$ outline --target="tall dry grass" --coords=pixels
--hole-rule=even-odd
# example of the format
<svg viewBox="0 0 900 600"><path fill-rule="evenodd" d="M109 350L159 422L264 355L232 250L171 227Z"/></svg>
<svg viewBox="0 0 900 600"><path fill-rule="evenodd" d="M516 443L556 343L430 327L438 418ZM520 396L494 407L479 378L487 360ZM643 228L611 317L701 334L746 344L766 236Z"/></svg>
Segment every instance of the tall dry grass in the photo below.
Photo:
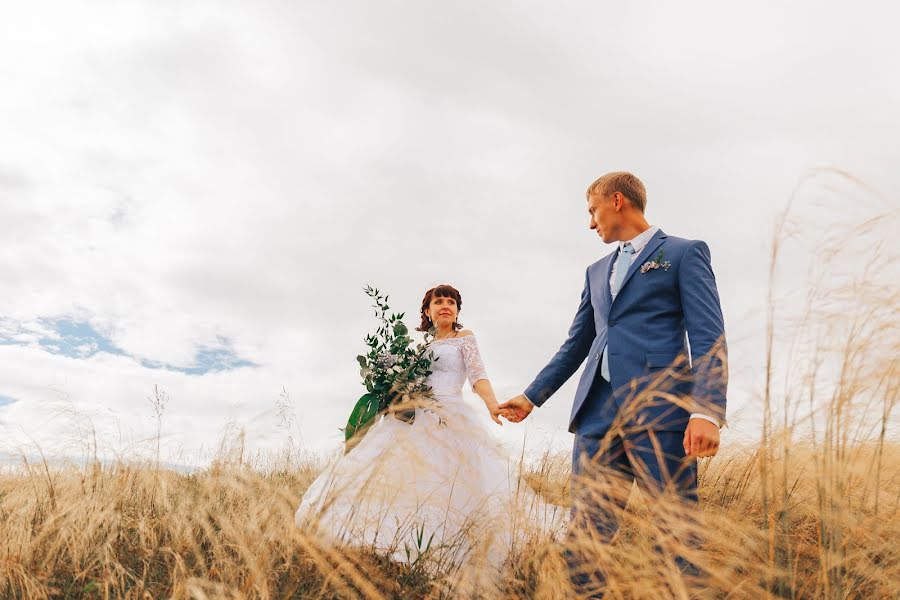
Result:
<svg viewBox="0 0 900 600"><path fill-rule="evenodd" d="M294 526L294 510L318 469L268 470L232 462L192 475L156 469L151 464L103 466L96 462L82 468L29 465L21 473L0 478L0 598L410 598L455 597L442 578L421 564L411 566L393 562L365 549L331 549ZM649 506L635 492L618 536L608 545L591 548L605 566L610 597L635 598L705 597L745 598L895 598L900 578L898 499L900 495L900 445L853 445L842 458L827 458L820 447L795 444L786 460L773 459L765 472L790 474L763 484L760 465L766 454L751 448L705 464L701 474L702 514L697 527L706 534L703 548L684 547L677 535L666 537L659 507ZM533 539L512 558L501 595L512 598L572 598L560 541ZM555 467L560 457L548 456L528 475L558 501L568 502L565 471ZM701 570L701 577L688 582L664 554L686 553ZM778 485L764 506L760 495Z"/></svg>
<svg viewBox="0 0 900 600"><path fill-rule="evenodd" d="M896 224L897 212L879 213L835 234L795 218L792 204L778 222L771 258L770 293L758 334L765 338L766 365L758 407L762 433L758 443L727 447L718 458L701 462L699 485L702 510L688 512L676 501L649 501L634 489L618 535L609 543L581 534L566 542L539 535L514 548L496 594L508 598L575 598L562 552L566 543L592 558L605 574L601 587L611 598L900 598L900 453L894 409L900 388L897 278L886 280L881 269L840 268L842 255L860 238L869 252L880 252L880 264L897 262L892 249L872 249ZM92 459L81 466L23 460L19 469L0 475L0 598L454 598L452 564L397 563L368 548L335 548L294 525L294 512L303 493L325 465L320 459L295 460L291 451L271 463L246 459L239 437L209 469L189 474L163 469L153 462L104 464ZM568 456L546 455L525 470L524 480L552 503L570 504ZM811 229L817 236L815 258L798 268L795 250L786 277L780 270L787 248ZM833 185L860 186L842 173L826 173ZM687 575L672 559L684 555L698 570Z"/></svg>

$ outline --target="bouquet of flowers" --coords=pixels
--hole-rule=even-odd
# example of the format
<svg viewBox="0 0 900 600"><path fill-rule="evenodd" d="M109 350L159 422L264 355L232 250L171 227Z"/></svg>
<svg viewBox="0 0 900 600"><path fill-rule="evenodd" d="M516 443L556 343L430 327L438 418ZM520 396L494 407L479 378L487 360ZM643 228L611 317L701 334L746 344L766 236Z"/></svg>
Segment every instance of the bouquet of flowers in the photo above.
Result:
<svg viewBox="0 0 900 600"><path fill-rule="evenodd" d="M416 405L421 405L426 401L431 390L424 382L431 373L431 364L436 358L427 348L431 335L426 332L424 342L413 347L413 341L406 326L402 321L404 313L389 315L388 296L384 295L377 289L367 286L364 291L374 302L373 306L380 324L377 332L366 336L365 341L369 349L369 353L356 357L361 369L360 374L367 391L357 402L352 411L345 429L345 452L349 452L362 438L379 415L388 412L410 424L414 421Z"/></svg>

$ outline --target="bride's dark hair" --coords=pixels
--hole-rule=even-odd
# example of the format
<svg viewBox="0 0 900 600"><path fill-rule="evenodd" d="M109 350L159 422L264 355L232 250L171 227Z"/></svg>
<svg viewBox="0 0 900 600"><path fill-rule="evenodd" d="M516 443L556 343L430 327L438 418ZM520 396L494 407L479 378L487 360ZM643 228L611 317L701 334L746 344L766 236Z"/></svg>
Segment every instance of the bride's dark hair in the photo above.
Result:
<svg viewBox="0 0 900 600"><path fill-rule="evenodd" d="M420 309L421 321L421 325L415 329L424 333L434 326L433 321L424 313L428 309L433 298L437 297L442 298L453 298L456 302L458 313L462 309L462 299L458 290L451 286L446 284L442 284L428 290L425 295ZM453 330L460 330L464 327L459 323L454 321Z"/></svg>

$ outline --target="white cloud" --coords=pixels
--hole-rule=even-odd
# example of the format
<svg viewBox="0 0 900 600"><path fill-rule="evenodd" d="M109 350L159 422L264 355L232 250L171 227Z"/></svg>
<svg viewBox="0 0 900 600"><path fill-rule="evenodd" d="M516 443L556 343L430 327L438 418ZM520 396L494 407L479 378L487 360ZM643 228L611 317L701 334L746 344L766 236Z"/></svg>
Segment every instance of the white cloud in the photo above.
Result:
<svg viewBox="0 0 900 600"><path fill-rule="evenodd" d="M896 196L900 89L894 76L900 49L890 28L892 8L875 4L810 3L733 6L710 2L607 7L590 3L437 6L400 2L335 4L122 2L42 2L6 8L0 22L0 71L6 83L0 102L0 281L0 315L16 323L78 314L131 355L170 364L190 365L198 347L232 339L235 353L261 367L198 377L142 369L122 357L100 356L78 362L19 347L3 347L3 393L23 399L0 413L38 438L51 438L37 406L65 388L72 403L144 422L143 398L155 382L172 393L172 422L181 423L185 445L210 444L227 414L254 425L265 439L274 425L266 415L282 385L290 390L302 414L306 442L326 448L359 392L353 358L371 321L361 289L368 282L387 288L412 319L424 288L451 281L466 294L465 321L478 331L496 387L509 396L524 387L562 340L576 303L584 267L607 251L585 227L584 186L603 171L627 167L642 176L650 189L649 218L670 233L709 241L731 336L735 410L746 412L758 380L758 331L772 221L805 170L823 163L845 167L890 197ZM534 421L564 442L570 390L565 389ZM507 426L504 439L518 438L523 430Z"/></svg>

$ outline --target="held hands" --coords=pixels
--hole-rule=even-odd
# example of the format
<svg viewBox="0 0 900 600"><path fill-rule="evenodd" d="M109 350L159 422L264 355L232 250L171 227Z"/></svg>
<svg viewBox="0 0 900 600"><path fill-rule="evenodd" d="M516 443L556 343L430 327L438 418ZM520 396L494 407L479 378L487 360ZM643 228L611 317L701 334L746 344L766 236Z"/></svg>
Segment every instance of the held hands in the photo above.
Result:
<svg viewBox="0 0 900 600"><path fill-rule="evenodd" d="M720 441L720 435L719 428L714 424L704 419L698 418L691 418L688 423L683 440L683 445L685 453L688 457L698 458L715 456L718 450Z"/></svg>
<svg viewBox="0 0 900 600"><path fill-rule="evenodd" d="M502 416L505 418L509 419L507 412L499 407L495 401L487 406L492 420L498 424L498 425L502 426L503 424L499 417Z"/></svg>
<svg viewBox="0 0 900 600"><path fill-rule="evenodd" d="M504 403L500 404L498 408L506 419L511 422L518 423L525 419L532 411L534 406L522 393L520 395Z"/></svg>
<svg viewBox="0 0 900 600"><path fill-rule="evenodd" d="M501 416L511 421L510 412L504 405L498 405L495 395L490 383L487 379L481 379L474 384L474 390L484 401L492 420L499 425L502 426Z"/></svg>

